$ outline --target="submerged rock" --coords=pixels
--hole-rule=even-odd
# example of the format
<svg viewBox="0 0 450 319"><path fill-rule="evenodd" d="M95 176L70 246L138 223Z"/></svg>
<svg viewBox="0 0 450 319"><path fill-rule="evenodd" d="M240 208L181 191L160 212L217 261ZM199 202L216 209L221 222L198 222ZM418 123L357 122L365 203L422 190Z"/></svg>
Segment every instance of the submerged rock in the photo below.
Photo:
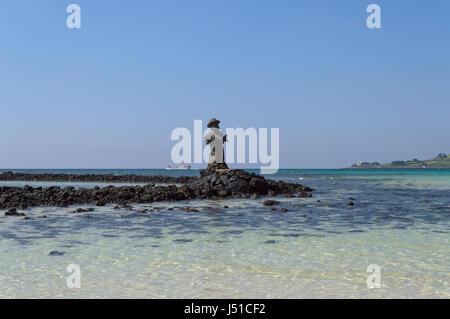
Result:
<svg viewBox="0 0 450 319"><path fill-rule="evenodd" d="M15 208L13 208L9 209L6 213L5 211L5 216L25 216L25 214L21 212L17 212Z"/></svg>
<svg viewBox="0 0 450 319"><path fill-rule="evenodd" d="M279 204L281 202L274 200L266 200L263 202L263 206L271 206Z"/></svg>
<svg viewBox="0 0 450 319"><path fill-rule="evenodd" d="M65 254L65 252L59 251L51 251L50 253L49 251L49 256L61 256Z"/></svg>
<svg viewBox="0 0 450 319"><path fill-rule="evenodd" d="M302 198L307 198L312 197L312 195L304 192L302 192L298 195Z"/></svg>
<svg viewBox="0 0 450 319"><path fill-rule="evenodd" d="M94 211L94 208L77 208L77 209L73 211L73 213L77 213L90 212Z"/></svg>

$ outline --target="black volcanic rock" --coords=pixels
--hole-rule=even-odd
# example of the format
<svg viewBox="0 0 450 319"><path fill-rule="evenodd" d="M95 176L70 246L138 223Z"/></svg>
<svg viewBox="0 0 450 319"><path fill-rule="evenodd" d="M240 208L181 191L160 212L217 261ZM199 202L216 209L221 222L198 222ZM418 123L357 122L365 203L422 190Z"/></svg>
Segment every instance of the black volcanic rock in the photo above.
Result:
<svg viewBox="0 0 450 319"><path fill-rule="evenodd" d="M266 200L263 202L263 206L271 206L279 204L281 202L274 200Z"/></svg>
<svg viewBox="0 0 450 319"><path fill-rule="evenodd" d="M9 209L6 213L5 211L5 216L25 216L25 214L20 212L17 212L15 208L13 208Z"/></svg>
<svg viewBox="0 0 450 319"><path fill-rule="evenodd" d="M10 171L8 172L0 173L0 181L47 181L70 182L90 182L135 183L189 183L197 178L193 176L184 176L176 177L161 175L154 175L148 176L142 175L126 174L122 175L112 174L53 174L44 173L42 174L20 173L15 173ZM26 186L29 192L34 190L31 186Z"/></svg>
<svg viewBox="0 0 450 319"><path fill-rule="evenodd" d="M307 192L313 191L313 189L298 184L266 179L263 176L241 170L221 170L210 169L201 171L201 177L180 177L174 178L177 182L186 181L185 185L179 186L172 184L165 186L155 186L155 184L116 187L111 185L101 188L97 186L91 189L68 187L63 188L52 186L47 188L26 186L22 188L18 187L0 187L0 209L17 208L25 208L35 206L56 206L65 207L73 205L93 204L97 206L103 206L109 203L119 204L127 209L129 203L151 203L155 201L174 201L196 199L210 199L230 197L241 198L256 198L269 195L291 197L295 195L299 197L311 197ZM60 180L68 181L75 175L64 176L61 173ZM96 180L95 175L90 175L89 180ZM12 176L8 173L2 173L3 177ZM149 175L143 177L153 179Z"/></svg>
<svg viewBox="0 0 450 319"><path fill-rule="evenodd" d="M65 252L59 251L50 251L48 255L51 256L61 256L65 254Z"/></svg>

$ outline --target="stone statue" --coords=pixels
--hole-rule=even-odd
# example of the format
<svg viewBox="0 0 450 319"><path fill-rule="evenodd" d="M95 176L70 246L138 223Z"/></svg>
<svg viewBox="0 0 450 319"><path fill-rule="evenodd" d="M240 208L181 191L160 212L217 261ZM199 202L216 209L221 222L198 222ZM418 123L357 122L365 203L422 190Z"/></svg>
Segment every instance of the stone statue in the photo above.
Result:
<svg viewBox="0 0 450 319"><path fill-rule="evenodd" d="M219 125L220 121L214 118L213 118L208 122L207 127L211 129L206 133L204 137L207 145L210 145L210 155L207 169L229 169L225 162L224 149L223 145L227 138L220 130Z"/></svg>

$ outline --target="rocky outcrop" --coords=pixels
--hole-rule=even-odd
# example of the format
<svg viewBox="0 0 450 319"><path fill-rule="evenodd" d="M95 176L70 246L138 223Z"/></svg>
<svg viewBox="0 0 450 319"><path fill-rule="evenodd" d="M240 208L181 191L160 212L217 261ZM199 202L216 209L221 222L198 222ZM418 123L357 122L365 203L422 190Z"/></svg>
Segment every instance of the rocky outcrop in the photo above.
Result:
<svg viewBox="0 0 450 319"><path fill-rule="evenodd" d="M194 176L184 176L176 177L161 175L154 175L150 176L130 174L121 175L109 174L46 174L48 173L41 174L19 173L15 173L10 171L8 172L0 173L0 181L43 181L66 182L95 182L118 183L175 183L184 184L195 180L198 178Z"/></svg>
<svg viewBox="0 0 450 319"><path fill-rule="evenodd" d="M241 170L205 170L201 172L201 176L198 180L188 184L189 188L195 191L197 195L203 198L216 197L225 197L229 196L238 197L246 197L291 195L296 194L300 195L314 190L299 184L288 183L266 179L263 176Z"/></svg>
<svg viewBox="0 0 450 319"><path fill-rule="evenodd" d="M109 203L121 204L134 203L150 203L156 201L174 201L194 199L213 199L229 197L244 198L266 196L311 197L308 193L314 189L297 184L271 180L259 175L241 170L216 170L212 169L202 171L200 177L188 178L189 182L181 186L172 185L164 186L155 186L154 184L116 187L115 186L87 188L61 187L52 186L47 188L39 187L34 188L30 186L20 187L0 187L0 209L17 208L24 209L31 206L58 206L65 207L76 204L93 204L97 206L103 206Z"/></svg>

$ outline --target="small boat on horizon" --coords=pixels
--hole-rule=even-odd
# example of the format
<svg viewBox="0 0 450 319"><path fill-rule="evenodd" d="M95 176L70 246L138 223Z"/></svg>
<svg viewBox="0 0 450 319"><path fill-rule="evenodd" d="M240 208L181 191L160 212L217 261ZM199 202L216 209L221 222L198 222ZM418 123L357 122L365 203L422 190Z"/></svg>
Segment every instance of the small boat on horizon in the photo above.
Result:
<svg viewBox="0 0 450 319"><path fill-rule="evenodd" d="M169 170L186 170L191 169L191 166L188 164L183 164L176 167L172 167L171 165L169 165L164 169Z"/></svg>

